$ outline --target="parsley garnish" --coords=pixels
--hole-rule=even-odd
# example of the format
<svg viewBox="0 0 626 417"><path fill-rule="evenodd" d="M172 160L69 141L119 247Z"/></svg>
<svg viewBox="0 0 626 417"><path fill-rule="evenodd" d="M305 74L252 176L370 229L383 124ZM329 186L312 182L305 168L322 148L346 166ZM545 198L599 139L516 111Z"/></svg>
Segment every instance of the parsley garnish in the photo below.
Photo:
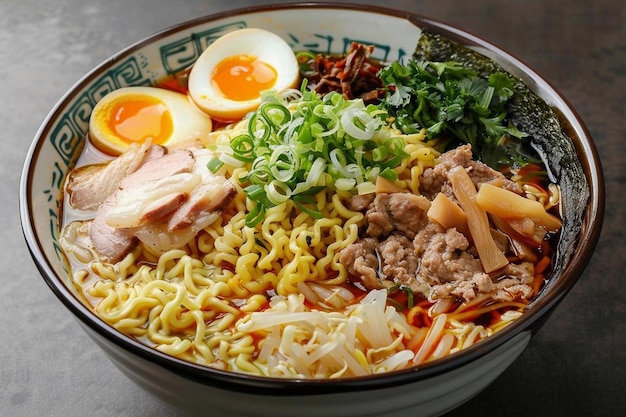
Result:
<svg viewBox="0 0 626 417"><path fill-rule="evenodd" d="M529 162L529 158L522 149L528 135L508 122L506 104L514 93L514 80L505 73L495 72L487 79L479 77L476 72L457 62L439 62L410 60L405 64L396 61L381 70L379 75L388 90L382 104L395 121L396 127L406 134L416 133L425 127L428 140L438 138L444 140L444 148L448 149L461 143L471 143L475 156L494 168L509 165L523 166Z"/></svg>

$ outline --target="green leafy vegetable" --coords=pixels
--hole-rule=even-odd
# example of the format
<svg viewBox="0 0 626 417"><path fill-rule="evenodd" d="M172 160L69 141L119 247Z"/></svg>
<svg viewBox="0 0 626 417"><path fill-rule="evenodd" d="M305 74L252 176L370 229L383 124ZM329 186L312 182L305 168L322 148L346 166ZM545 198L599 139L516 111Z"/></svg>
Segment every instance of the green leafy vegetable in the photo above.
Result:
<svg viewBox="0 0 626 417"><path fill-rule="evenodd" d="M388 91L382 105L395 120L396 125L404 134L417 133L424 127L428 139L440 138L447 142L445 148L456 146L460 143L471 143L475 155L492 167L515 164L522 166L530 161L520 150L519 144L526 140L527 135L508 122L506 104L514 93L514 81L503 72L495 72L482 79L474 70L454 61L441 62L409 60L405 65L396 61L381 70L379 74Z"/></svg>

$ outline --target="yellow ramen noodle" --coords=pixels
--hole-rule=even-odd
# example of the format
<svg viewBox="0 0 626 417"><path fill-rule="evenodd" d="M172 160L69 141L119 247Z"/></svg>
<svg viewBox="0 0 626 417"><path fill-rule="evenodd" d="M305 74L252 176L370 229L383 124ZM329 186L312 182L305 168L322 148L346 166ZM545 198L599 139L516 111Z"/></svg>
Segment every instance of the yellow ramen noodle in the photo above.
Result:
<svg viewBox="0 0 626 417"><path fill-rule="evenodd" d="M339 251L357 240L359 227L364 223L364 215L349 208L348 197L324 189L314 197L322 218L314 219L289 201L267 210L263 220L254 228L246 227L245 216L250 208L238 179L247 175L246 168L231 168L226 174L236 186L237 194L231 208L182 249L171 250L157 257L141 244L115 266L95 261L88 268L74 272L75 284L91 302L98 316L116 328L163 352L188 361L228 370L264 375L291 377L334 377L369 374L404 367L416 354L405 347L406 342L421 337L393 307L385 307L386 292L373 291L359 303L352 292L341 285L347 282L348 273L339 260ZM400 185L408 191L418 192L419 178L424 169L435 165L438 152L424 142L425 137L423 133L403 136L409 156L397 169ZM469 340L486 331L480 325L472 328L459 324L449 332L451 338ZM227 141L245 127L241 124L215 134L216 142ZM368 320L384 329L384 340L373 341L376 337L366 337ZM387 321L378 324L367 315L374 316L373 310ZM380 329L369 329L372 334L380 333ZM452 345L451 340L439 337L445 343ZM312 297L319 305L311 306Z"/></svg>

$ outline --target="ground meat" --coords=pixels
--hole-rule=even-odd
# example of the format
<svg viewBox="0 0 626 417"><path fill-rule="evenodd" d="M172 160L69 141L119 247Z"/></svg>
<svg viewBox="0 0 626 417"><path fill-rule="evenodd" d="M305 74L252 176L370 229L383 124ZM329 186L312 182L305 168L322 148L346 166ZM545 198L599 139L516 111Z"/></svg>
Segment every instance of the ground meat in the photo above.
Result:
<svg viewBox="0 0 626 417"><path fill-rule="evenodd" d="M346 266L351 276L360 280L364 286L371 289L380 288L395 282L406 285L419 290L424 290L423 285L415 280L415 274L419 261L416 255L412 242L413 237L428 224L427 212L431 202L424 197L406 193L382 193L377 195L363 196L356 196L352 198L351 205L353 209L367 210L366 217L368 223L366 237L350 245L343 250L340 257L340 262ZM385 283L386 277L390 281Z"/></svg>
<svg viewBox="0 0 626 417"><path fill-rule="evenodd" d="M461 166L466 168L470 177L477 188L483 183L490 183L517 193L522 195L522 191L518 184L508 179L501 173L478 161L472 160L472 154L471 145L463 145L442 154L439 158L439 163L433 167L425 169L422 175L420 183L420 189L421 193L431 199L440 192L455 200L453 191L447 180L447 174L452 168Z"/></svg>
<svg viewBox="0 0 626 417"><path fill-rule="evenodd" d="M429 286L416 278L416 272L420 262L415 253L412 241L402 234L392 234L381 241L371 238L365 238L356 243L350 245L341 252L340 261L347 266L351 276L358 279L367 289L385 288L397 284L408 286L416 293L429 293Z"/></svg>
<svg viewBox="0 0 626 417"><path fill-rule="evenodd" d="M469 165L472 156L471 147L461 147L449 151L440 155L438 164L431 168L426 168L422 174L420 181L420 192L424 195L431 199L441 192L454 199L454 194L450 186L447 182L447 172L457 166L461 166L465 167Z"/></svg>
<svg viewBox="0 0 626 417"><path fill-rule="evenodd" d="M432 285L467 280L471 278L474 274L483 272L480 260L474 257L468 250L470 244L466 237L455 229L445 229L437 224L431 223L415 237L414 244L416 255L421 258L420 276L428 283Z"/></svg>
<svg viewBox="0 0 626 417"><path fill-rule="evenodd" d="M534 275L532 272L533 266L530 262L518 265L514 264L510 264L505 267L501 278L492 278L488 274L482 273L473 275L471 279L462 281L435 286L433 288L433 298L445 298L452 295L468 301L481 294L492 294L492 298L496 301L512 301L518 299L530 299L533 295L533 291L531 285Z"/></svg>
<svg viewBox="0 0 626 417"><path fill-rule="evenodd" d="M493 299L503 301L511 301L517 299L530 299L533 295L533 291L531 285L534 279L534 264L527 262L516 264L511 263L506 266L503 271L503 277L495 281L494 285L496 292Z"/></svg>
<svg viewBox="0 0 626 417"><path fill-rule="evenodd" d="M431 202L424 197L406 193L382 193L377 195L367 212L366 217L368 224L366 234L371 237L375 237L386 236L395 231L401 232L411 239L428 223L427 212Z"/></svg>
<svg viewBox="0 0 626 417"><path fill-rule="evenodd" d="M357 194L351 197L350 202L350 208L355 211L359 211L361 212L367 210L373 202L376 196L376 193L371 193L367 194Z"/></svg>
<svg viewBox="0 0 626 417"><path fill-rule="evenodd" d="M411 240L405 236L400 234L394 234L378 244L377 249L381 259L382 265L382 273L390 281L410 286L415 280L415 273L419 264L419 260L415 253Z"/></svg>
<svg viewBox="0 0 626 417"><path fill-rule="evenodd" d="M425 170L420 180L420 189L424 195L415 195L408 193L384 193L353 197L350 203L351 209L365 213L367 224L362 238L342 251L340 261L348 270L352 279L359 279L367 289L384 288L394 284L401 284L432 299L460 299L469 301L482 294L491 294L495 300L504 301L519 299L529 299L533 294L531 286L534 276L532 263L509 264L496 276L485 274L473 243L463 234L454 228L448 229L429 221L427 214L431 199L441 192L456 200L446 174L455 166L464 166L477 187L483 183L493 183L516 192L521 192L518 186L498 172L481 163L472 160L471 146L466 145L442 154L438 166Z"/></svg>
<svg viewBox="0 0 626 417"><path fill-rule="evenodd" d="M366 288L371 289L383 288L382 282L378 274L378 270L379 264L376 252L376 247L378 243L376 239L369 238L365 238L349 245L341 251L340 258L340 262L347 267L349 274L361 281Z"/></svg>
<svg viewBox="0 0 626 417"><path fill-rule="evenodd" d="M500 301L511 301L515 299L529 299L533 293L530 286L534 276L532 263L514 264L508 264L503 270L500 276L494 278L483 272L480 260L469 251L470 244L466 237L454 229L445 230L441 226L431 223L415 237L414 243L417 256L421 258L421 266L417 274L425 282L432 286L432 299L455 297L469 301L479 295L493 293L493 299Z"/></svg>
<svg viewBox="0 0 626 417"><path fill-rule="evenodd" d="M479 292L486 294L493 291L493 284L491 279L488 274L482 273L476 273L467 280L463 281L452 282L434 286L432 296L433 299L442 299L454 297L468 301L471 300L477 296Z"/></svg>

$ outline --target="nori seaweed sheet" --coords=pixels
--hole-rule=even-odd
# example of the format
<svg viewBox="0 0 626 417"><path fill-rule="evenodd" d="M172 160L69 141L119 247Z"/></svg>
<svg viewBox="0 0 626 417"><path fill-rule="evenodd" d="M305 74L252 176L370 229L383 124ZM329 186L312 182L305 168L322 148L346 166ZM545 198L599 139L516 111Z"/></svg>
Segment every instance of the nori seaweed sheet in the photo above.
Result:
<svg viewBox="0 0 626 417"><path fill-rule="evenodd" d="M566 266L575 247L579 232L582 227L584 212L590 193L588 184L571 139L565 133L557 115L547 103L537 95L520 79L511 74L490 58L441 35L424 29L413 54L413 59L421 61L433 61L437 62L456 61L477 72L479 76L487 78L490 74L497 71L505 73L515 81L515 93L508 102L508 118L518 129L529 134L532 146L544 160L553 179L560 185L562 214L564 223L557 249L557 256L563 258L563 262L557 262L552 274L556 275Z"/></svg>

